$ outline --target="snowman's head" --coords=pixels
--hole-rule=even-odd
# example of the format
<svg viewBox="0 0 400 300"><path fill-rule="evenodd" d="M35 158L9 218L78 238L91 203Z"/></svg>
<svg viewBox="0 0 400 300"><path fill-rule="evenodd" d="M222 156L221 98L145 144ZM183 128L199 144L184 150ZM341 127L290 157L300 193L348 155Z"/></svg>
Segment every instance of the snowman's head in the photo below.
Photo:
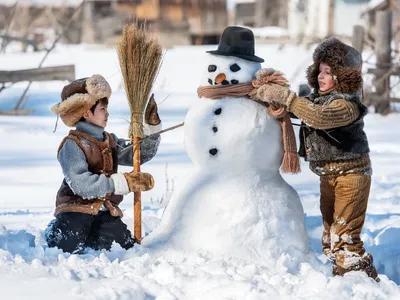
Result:
<svg viewBox="0 0 400 300"><path fill-rule="evenodd" d="M225 56L209 54L207 63L204 68L201 84L203 86L211 86L232 85L246 83L251 83L252 80L255 79L255 73L262 68L260 62L255 62L242 59L237 57L231 56Z"/></svg>

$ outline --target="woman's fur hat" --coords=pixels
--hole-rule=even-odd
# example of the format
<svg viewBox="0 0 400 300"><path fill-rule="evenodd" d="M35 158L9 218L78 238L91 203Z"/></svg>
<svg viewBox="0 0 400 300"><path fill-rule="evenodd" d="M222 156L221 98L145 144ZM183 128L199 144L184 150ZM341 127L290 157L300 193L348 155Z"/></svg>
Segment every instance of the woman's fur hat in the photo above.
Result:
<svg viewBox="0 0 400 300"><path fill-rule="evenodd" d="M341 93L352 93L359 92L362 88L363 83L361 71L362 65L362 56L357 50L334 37L330 37L321 42L314 51L313 56L313 64L307 68L307 79L310 86L316 89L319 89L318 79L317 79L319 72L319 64L322 62L328 64L331 68L332 75L334 80L334 86L335 90Z"/></svg>
<svg viewBox="0 0 400 300"><path fill-rule="evenodd" d="M85 112L89 110L98 100L105 98L109 99L111 95L111 88L109 84L103 76L96 74L90 77L78 79L73 81L64 87L61 93L61 102L55 105L51 108L52 112L60 116L65 125L72 127L81 119Z"/></svg>

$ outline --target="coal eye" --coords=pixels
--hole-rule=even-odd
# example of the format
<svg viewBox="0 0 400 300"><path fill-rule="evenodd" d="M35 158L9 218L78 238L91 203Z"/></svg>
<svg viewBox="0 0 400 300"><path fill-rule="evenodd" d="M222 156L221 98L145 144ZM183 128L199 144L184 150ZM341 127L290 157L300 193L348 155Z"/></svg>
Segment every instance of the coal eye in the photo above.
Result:
<svg viewBox="0 0 400 300"><path fill-rule="evenodd" d="M208 68L208 72L215 72L217 70L217 66L215 65L209 65Z"/></svg>
<svg viewBox="0 0 400 300"><path fill-rule="evenodd" d="M241 70L241 69L236 63L230 66L230 70L233 72L239 72L237 71Z"/></svg>

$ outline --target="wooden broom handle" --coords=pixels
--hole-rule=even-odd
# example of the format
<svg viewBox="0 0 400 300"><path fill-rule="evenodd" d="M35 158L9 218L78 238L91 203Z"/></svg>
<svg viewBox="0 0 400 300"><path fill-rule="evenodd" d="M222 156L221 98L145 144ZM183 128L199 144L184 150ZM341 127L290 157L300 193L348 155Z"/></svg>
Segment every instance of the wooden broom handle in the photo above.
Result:
<svg viewBox="0 0 400 300"><path fill-rule="evenodd" d="M142 235L141 212L141 192L134 192L134 236L138 244L141 244ZM141 138L139 137L134 137L133 140L134 144L133 149L133 163L134 167L133 171L136 172L140 172L140 142Z"/></svg>

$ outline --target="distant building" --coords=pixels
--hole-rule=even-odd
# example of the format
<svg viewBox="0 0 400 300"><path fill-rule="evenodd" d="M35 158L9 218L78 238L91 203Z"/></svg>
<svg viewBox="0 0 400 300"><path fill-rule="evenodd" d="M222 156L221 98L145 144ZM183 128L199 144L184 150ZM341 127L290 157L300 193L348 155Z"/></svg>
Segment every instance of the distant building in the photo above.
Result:
<svg viewBox="0 0 400 300"><path fill-rule="evenodd" d="M235 11L235 24L243 26L255 27L255 0L236 0L234 9Z"/></svg>
<svg viewBox="0 0 400 300"><path fill-rule="evenodd" d="M116 9L133 15L139 20L146 20L150 25L161 41L161 43L184 44L214 44L218 43L221 33L228 23L228 16L226 0L124 0L117 0Z"/></svg>
<svg viewBox="0 0 400 300"><path fill-rule="evenodd" d="M228 22L228 16L226 4L226 0L92 0L85 3L77 19L66 32L65 40L70 43L108 43L113 44L118 37L125 21L134 18L149 25L150 30L154 33L165 47L178 44L199 44L218 43L220 35ZM76 8L82 0L25 0L18 2L13 24L14 34L25 35L31 35L33 30L39 27L43 30L60 29L68 22ZM11 15L15 1L5 0L0 3L0 31L7 27L8 21Z"/></svg>
<svg viewBox="0 0 400 300"><path fill-rule="evenodd" d="M392 11L392 28L393 38L395 42L395 46L397 50L400 50L400 34L395 34L400 28L400 13L398 3L396 8L396 4L393 3L396 1L384 0L372 0L363 12L363 16L367 21L367 31L370 36L375 36L376 22L376 12L384 10L388 10ZM399 3L399 1L396 2Z"/></svg>
<svg viewBox="0 0 400 300"><path fill-rule="evenodd" d="M253 27L276 27L287 28L288 12L288 4L289 0L235 0L235 17L234 22L239 25Z"/></svg>

